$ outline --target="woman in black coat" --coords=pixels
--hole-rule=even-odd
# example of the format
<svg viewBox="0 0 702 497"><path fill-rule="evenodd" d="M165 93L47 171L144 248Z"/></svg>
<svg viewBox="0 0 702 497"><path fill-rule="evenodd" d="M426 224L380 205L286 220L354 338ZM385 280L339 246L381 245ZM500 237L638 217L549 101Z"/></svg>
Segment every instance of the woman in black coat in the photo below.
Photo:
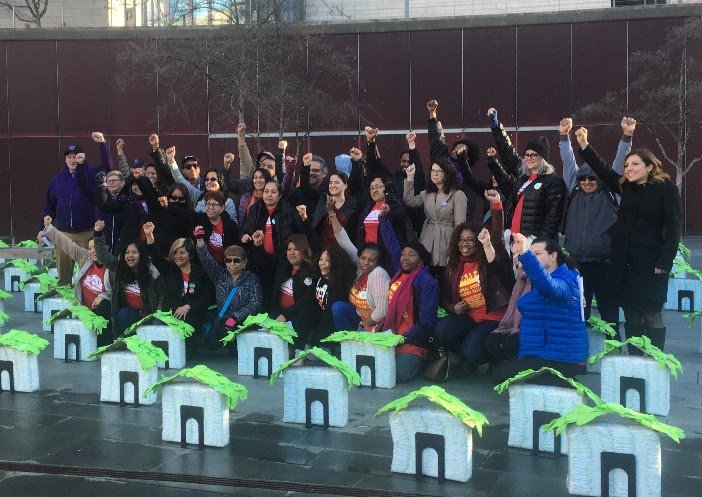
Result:
<svg viewBox="0 0 702 497"><path fill-rule="evenodd" d="M613 228L609 275L611 284L625 313L627 337L646 335L660 350L664 348L666 329L663 325L661 314L662 308L667 298L669 275L681 236L682 215L679 191L662 169L660 161L646 149L631 151L625 158L624 177L613 171L588 143L588 134L586 128L580 128L575 134L581 149L579 153L598 176L612 191L622 196L617 220ZM630 347L630 353L641 354L638 348Z"/></svg>
<svg viewBox="0 0 702 497"><path fill-rule="evenodd" d="M194 334L186 339L186 353L189 358L196 354L202 339L203 324L209 305L214 302L214 295L212 283L201 266L193 262L194 243L190 239L182 238L175 240L172 244L168 253L168 262L163 256L167 254L160 253L154 235L154 223L146 223L144 227L149 254L152 262L164 279L165 287L162 309L168 311L172 311L175 317L183 320L195 328Z"/></svg>

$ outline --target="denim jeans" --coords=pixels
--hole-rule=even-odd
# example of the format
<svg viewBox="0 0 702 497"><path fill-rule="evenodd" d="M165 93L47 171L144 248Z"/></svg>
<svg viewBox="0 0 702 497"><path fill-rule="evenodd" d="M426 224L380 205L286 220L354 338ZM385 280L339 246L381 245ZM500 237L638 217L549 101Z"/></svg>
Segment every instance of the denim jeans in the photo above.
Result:
<svg viewBox="0 0 702 497"><path fill-rule="evenodd" d="M485 347L485 341L492 331L497 328L499 322L490 320L477 323L467 315L450 314L444 318L438 320L435 329L435 334L440 344L460 356L462 360L475 367L490 362L490 357Z"/></svg>
<svg viewBox="0 0 702 497"><path fill-rule="evenodd" d="M353 331L357 330L360 322L360 318L354 306L348 302L340 301L332 302L331 311L334 324L337 331Z"/></svg>

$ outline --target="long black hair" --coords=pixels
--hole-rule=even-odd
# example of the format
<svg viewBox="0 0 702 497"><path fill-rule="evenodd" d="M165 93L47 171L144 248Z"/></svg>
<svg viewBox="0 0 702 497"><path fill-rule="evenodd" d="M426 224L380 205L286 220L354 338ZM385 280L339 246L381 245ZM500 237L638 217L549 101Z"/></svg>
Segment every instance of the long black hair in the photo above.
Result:
<svg viewBox="0 0 702 497"><path fill-rule="evenodd" d="M327 251L330 261L330 271L327 277L329 281L329 302L340 300L348 300L348 296L352 286L356 278L356 267L350 257L341 247L335 246L330 246L323 250L320 255Z"/></svg>
<svg viewBox="0 0 702 497"><path fill-rule="evenodd" d="M532 246L537 243L545 243L545 250L548 254L557 253L557 264L559 266L565 263L570 269L577 269L577 264L573 258L554 240L546 237L540 237L532 240Z"/></svg>
<svg viewBox="0 0 702 497"><path fill-rule="evenodd" d="M433 162L433 163L441 168L445 174L443 188L443 193L448 194L453 190L458 189L459 183L457 175L452 163L446 158L440 158ZM431 179L427 182L426 189L426 193L438 193L438 188Z"/></svg>
<svg viewBox="0 0 702 497"><path fill-rule="evenodd" d="M127 284L137 282L143 292L149 285L151 280L150 265L150 260L146 245L141 241L134 241L126 243L120 248L119 253L115 276L120 283ZM130 245L134 245L139 253L139 260L136 273L128 266L125 260L125 252Z"/></svg>

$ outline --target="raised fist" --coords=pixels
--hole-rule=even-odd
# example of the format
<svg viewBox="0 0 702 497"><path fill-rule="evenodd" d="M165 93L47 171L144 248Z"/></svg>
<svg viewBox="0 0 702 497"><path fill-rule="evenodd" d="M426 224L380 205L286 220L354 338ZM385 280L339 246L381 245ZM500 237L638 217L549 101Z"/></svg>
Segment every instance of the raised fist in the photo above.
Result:
<svg viewBox="0 0 702 497"><path fill-rule="evenodd" d="M176 150L175 146L174 146L167 148L165 152L168 164L170 164L175 161L175 158Z"/></svg>
<svg viewBox="0 0 702 497"><path fill-rule="evenodd" d="M489 231L485 228L483 228L478 235L478 241L484 246L490 245L491 244L491 240Z"/></svg>
<svg viewBox="0 0 702 497"><path fill-rule="evenodd" d="M116 141L116 148L118 152L118 154L122 154L125 142L124 141L122 138L118 138Z"/></svg>
<svg viewBox="0 0 702 497"><path fill-rule="evenodd" d="M245 234L241 237L241 241L244 245L252 240L250 235L249 234Z"/></svg>
<svg viewBox="0 0 702 497"><path fill-rule="evenodd" d="M147 222L143 224L143 228L144 232L147 237L152 236L155 228L155 226L153 222Z"/></svg>
<svg viewBox="0 0 702 497"><path fill-rule="evenodd" d="M493 107L492 107L487 110L487 116L491 116L496 114L497 112L495 108Z"/></svg>
<svg viewBox="0 0 702 497"><path fill-rule="evenodd" d="M512 246L512 252L515 254L520 255L526 252L526 237L520 233L513 233L512 235L514 242Z"/></svg>
<svg viewBox="0 0 702 497"><path fill-rule="evenodd" d="M586 128L582 127L575 132L575 135L580 146L582 150L583 149L587 148L588 144L588 131Z"/></svg>
<svg viewBox="0 0 702 497"><path fill-rule="evenodd" d="M381 206L380 212L378 213L379 217L386 217L388 216L390 212L390 208L388 204L384 202Z"/></svg>
<svg viewBox="0 0 702 497"><path fill-rule="evenodd" d="M364 130L366 135L367 141L370 143L374 142L378 134L378 130L379 129L368 126L366 126Z"/></svg>
<svg viewBox="0 0 702 497"><path fill-rule="evenodd" d="M77 154L76 155L76 162L79 164L83 164L86 158L85 153L81 152Z"/></svg>
<svg viewBox="0 0 702 497"><path fill-rule="evenodd" d="M313 154L308 152L303 157L303 166L307 167L311 166L311 163L313 158Z"/></svg>
<svg viewBox="0 0 702 497"><path fill-rule="evenodd" d="M488 157L495 157L497 154L497 152L495 148L493 147L491 147L487 149L486 153Z"/></svg>
<svg viewBox="0 0 702 497"><path fill-rule="evenodd" d="M247 129L247 127L245 123L239 123L237 126L237 135L240 137L244 137Z"/></svg>
<svg viewBox="0 0 702 497"><path fill-rule="evenodd" d="M161 196L157 199L159 203L164 208L168 206L168 200L166 196Z"/></svg>
<svg viewBox="0 0 702 497"><path fill-rule="evenodd" d="M637 123L635 119L631 117L623 117L621 122L621 126L624 135L629 136L633 136Z"/></svg>
<svg viewBox="0 0 702 497"><path fill-rule="evenodd" d="M224 154L223 163L223 165L225 169L229 169L231 165L235 158L234 154L230 152L228 152Z"/></svg>
<svg viewBox="0 0 702 497"><path fill-rule="evenodd" d="M157 134L151 134L148 138L148 140L153 150L158 150L158 149L160 145L159 138Z"/></svg>
<svg viewBox="0 0 702 497"><path fill-rule="evenodd" d="M414 163L412 163L405 170L407 177L408 180L413 180L416 172L416 167Z"/></svg>
<svg viewBox="0 0 702 497"><path fill-rule="evenodd" d="M434 112L437 110L438 106L438 102L435 100L429 100L426 105L429 112Z"/></svg>
<svg viewBox="0 0 702 497"><path fill-rule="evenodd" d="M96 232L100 232L104 229L105 225L105 222L102 220L97 220L94 225L94 231Z"/></svg>
<svg viewBox="0 0 702 497"><path fill-rule="evenodd" d="M568 135L570 132L572 128L573 124L573 122L571 118L565 118L560 121L559 126L559 134L562 135Z"/></svg>
<svg viewBox="0 0 702 497"><path fill-rule="evenodd" d="M410 132L406 134L406 140L408 143L409 144L413 144L416 140L416 133L412 132Z"/></svg>
<svg viewBox="0 0 702 497"><path fill-rule="evenodd" d="M48 216L44 216L43 220L45 229L46 228L49 227L52 223L52 217L47 215Z"/></svg>
<svg viewBox="0 0 702 497"><path fill-rule="evenodd" d="M278 145L278 149L285 150L287 149L288 143L286 140L280 140Z"/></svg>
<svg viewBox="0 0 702 497"><path fill-rule="evenodd" d="M92 139L97 143L101 143L105 142L105 139L103 133L99 132L93 132L91 135Z"/></svg>
<svg viewBox="0 0 702 497"><path fill-rule="evenodd" d="M264 237L264 232L260 230L256 230L252 235L252 240L254 244L254 245L259 246L263 243Z"/></svg>
<svg viewBox="0 0 702 497"><path fill-rule="evenodd" d="M490 189L485 191L484 195L487 200L492 204L496 204L500 202L501 200L500 195L498 191L493 189Z"/></svg>
<svg viewBox="0 0 702 497"><path fill-rule="evenodd" d="M349 156L350 155L352 160L355 161L361 161L362 159L362 154L361 150L355 147L352 147L349 152Z"/></svg>
<svg viewBox="0 0 702 497"><path fill-rule="evenodd" d="M307 221L307 209L306 205L303 204L301 205L296 206L296 209L303 221Z"/></svg>

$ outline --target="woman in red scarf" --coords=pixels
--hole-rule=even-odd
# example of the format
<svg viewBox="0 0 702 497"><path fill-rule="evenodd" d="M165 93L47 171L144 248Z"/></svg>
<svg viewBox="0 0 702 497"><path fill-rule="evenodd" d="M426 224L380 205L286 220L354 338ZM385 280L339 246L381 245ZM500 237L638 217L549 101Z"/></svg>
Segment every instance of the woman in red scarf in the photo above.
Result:
<svg viewBox="0 0 702 497"><path fill-rule="evenodd" d="M514 283L514 276L510 259L505 250L502 236L503 228L503 213L499 193L494 190L487 190L485 196L490 201L492 212L491 231L474 227L466 222L460 224L452 234L448 250L448 263L442 279L442 305L449 315L438 321L436 327L436 336L440 344L461 357L465 372L474 372L482 364L489 363L490 357L485 347L485 340L498 325L505 313Z"/></svg>
<svg viewBox="0 0 702 497"><path fill-rule="evenodd" d="M380 231L395 275L390 282L387 313L383 323L376 328L380 330L390 330L405 337L405 343L396 348L396 371L398 383L408 382L420 372L427 358L427 340L432 334L437 315L438 305L438 283L426 268L431 264L431 255L420 241L407 242L400 246L387 215L390 209L384 203L380 215Z"/></svg>

